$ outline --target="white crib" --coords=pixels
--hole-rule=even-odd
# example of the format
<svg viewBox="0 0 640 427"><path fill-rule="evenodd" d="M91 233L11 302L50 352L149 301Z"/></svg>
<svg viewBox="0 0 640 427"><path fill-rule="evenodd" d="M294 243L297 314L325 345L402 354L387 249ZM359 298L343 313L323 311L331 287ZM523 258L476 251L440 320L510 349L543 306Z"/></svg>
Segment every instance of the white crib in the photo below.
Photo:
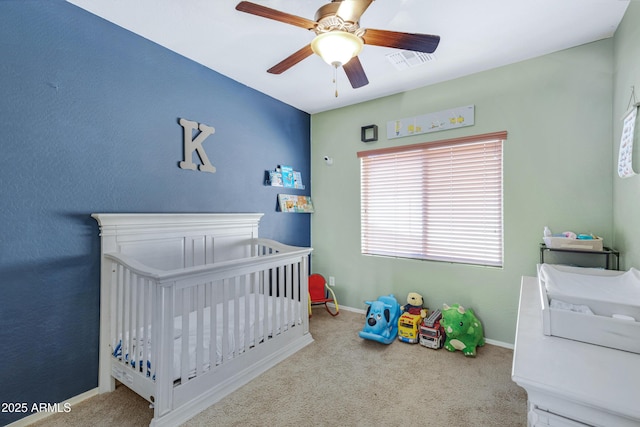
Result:
<svg viewBox="0 0 640 427"><path fill-rule="evenodd" d="M93 214L101 230L101 278L99 388L101 392L113 391L118 380L152 403L154 408L153 426L180 424L313 341L308 329L307 289L309 248L292 247L258 237L258 224L263 214Z"/></svg>

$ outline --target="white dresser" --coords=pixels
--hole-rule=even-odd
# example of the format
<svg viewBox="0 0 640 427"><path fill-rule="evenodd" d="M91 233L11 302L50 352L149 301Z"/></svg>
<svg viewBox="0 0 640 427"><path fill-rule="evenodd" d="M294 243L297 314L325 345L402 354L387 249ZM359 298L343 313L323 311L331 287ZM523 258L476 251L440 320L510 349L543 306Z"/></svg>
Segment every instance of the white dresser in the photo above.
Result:
<svg viewBox="0 0 640 427"><path fill-rule="evenodd" d="M511 379L528 392L528 426L602 426L611 427L640 426L640 354L617 350L562 338L544 335L542 331L541 305L537 277L523 277L522 282Z"/></svg>

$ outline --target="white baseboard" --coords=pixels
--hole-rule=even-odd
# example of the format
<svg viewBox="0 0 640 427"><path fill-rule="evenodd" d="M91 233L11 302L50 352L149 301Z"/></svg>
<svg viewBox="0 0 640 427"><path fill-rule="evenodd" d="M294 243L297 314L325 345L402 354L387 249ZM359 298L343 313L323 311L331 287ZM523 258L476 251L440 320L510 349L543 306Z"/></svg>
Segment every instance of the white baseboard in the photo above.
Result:
<svg viewBox="0 0 640 427"><path fill-rule="evenodd" d="M362 309L359 309L351 307L340 305L340 310L343 310L361 314L366 314L366 310ZM328 305L332 305L330 302Z"/></svg>
<svg viewBox="0 0 640 427"><path fill-rule="evenodd" d="M6 427L25 427L48 417L57 412L42 411L44 412L36 412L28 416L7 425ZM68 408L73 412L73 406L83 401L99 394L98 388L95 388L73 397L57 405L56 408Z"/></svg>
<svg viewBox="0 0 640 427"><path fill-rule="evenodd" d="M514 344L504 342L496 340L490 339L485 338L485 342L489 344L505 348L513 350L514 348Z"/></svg>
<svg viewBox="0 0 640 427"><path fill-rule="evenodd" d="M489 344L509 349L513 350L514 348L514 344L504 342L496 340L485 338L485 342ZM340 309L343 310L361 314L366 314L366 310L340 305Z"/></svg>

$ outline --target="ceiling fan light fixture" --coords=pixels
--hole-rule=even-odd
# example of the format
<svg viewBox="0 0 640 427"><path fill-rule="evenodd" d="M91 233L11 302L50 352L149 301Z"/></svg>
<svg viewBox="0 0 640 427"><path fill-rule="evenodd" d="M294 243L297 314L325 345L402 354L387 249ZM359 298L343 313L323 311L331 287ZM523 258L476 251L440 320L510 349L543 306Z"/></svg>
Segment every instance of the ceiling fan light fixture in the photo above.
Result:
<svg viewBox="0 0 640 427"><path fill-rule="evenodd" d="M361 38L349 32L336 30L317 35L311 43L311 47L314 53L318 55L327 63L336 67L346 64L350 60L359 54L362 49L364 44Z"/></svg>

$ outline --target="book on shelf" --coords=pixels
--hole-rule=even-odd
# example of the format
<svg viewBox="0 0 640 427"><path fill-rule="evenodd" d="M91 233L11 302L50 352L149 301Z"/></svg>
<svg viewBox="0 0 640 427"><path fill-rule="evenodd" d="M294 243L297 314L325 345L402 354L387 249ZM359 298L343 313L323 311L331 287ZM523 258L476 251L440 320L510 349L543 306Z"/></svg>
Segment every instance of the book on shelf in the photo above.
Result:
<svg viewBox="0 0 640 427"><path fill-rule="evenodd" d="M285 166L281 165L280 167L280 171L282 176L282 182L284 187L293 188L294 188L294 172L291 166Z"/></svg>
<svg viewBox="0 0 640 427"><path fill-rule="evenodd" d="M306 189L302 181L302 176L300 171L294 171L290 166L278 166L275 170L269 171L265 171L265 185L271 186L292 188L299 189Z"/></svg>
<svg viewBox="0 0 640 427"><path fill-rule="evenodd" d="M296 171L293 172L294 178L294 188L299 189L305 189L305 187L302 182L302 177L300 172Z"/></svg>
<svg viewBox="0 0 640 427"><path fill-rule="evenodd" d="M279 206L281 212L296 213L313 213L314 209L312 201L310 196L303 196L284 194L278 194L278 198Z"/></svg>
<svg viewBox="0 0 640 427"><path fill-rule="evenodd" d="M276 171L269 171L269 180L268 184L272 186L284 187L283 186L282 175L280 172Z"/></svg>

